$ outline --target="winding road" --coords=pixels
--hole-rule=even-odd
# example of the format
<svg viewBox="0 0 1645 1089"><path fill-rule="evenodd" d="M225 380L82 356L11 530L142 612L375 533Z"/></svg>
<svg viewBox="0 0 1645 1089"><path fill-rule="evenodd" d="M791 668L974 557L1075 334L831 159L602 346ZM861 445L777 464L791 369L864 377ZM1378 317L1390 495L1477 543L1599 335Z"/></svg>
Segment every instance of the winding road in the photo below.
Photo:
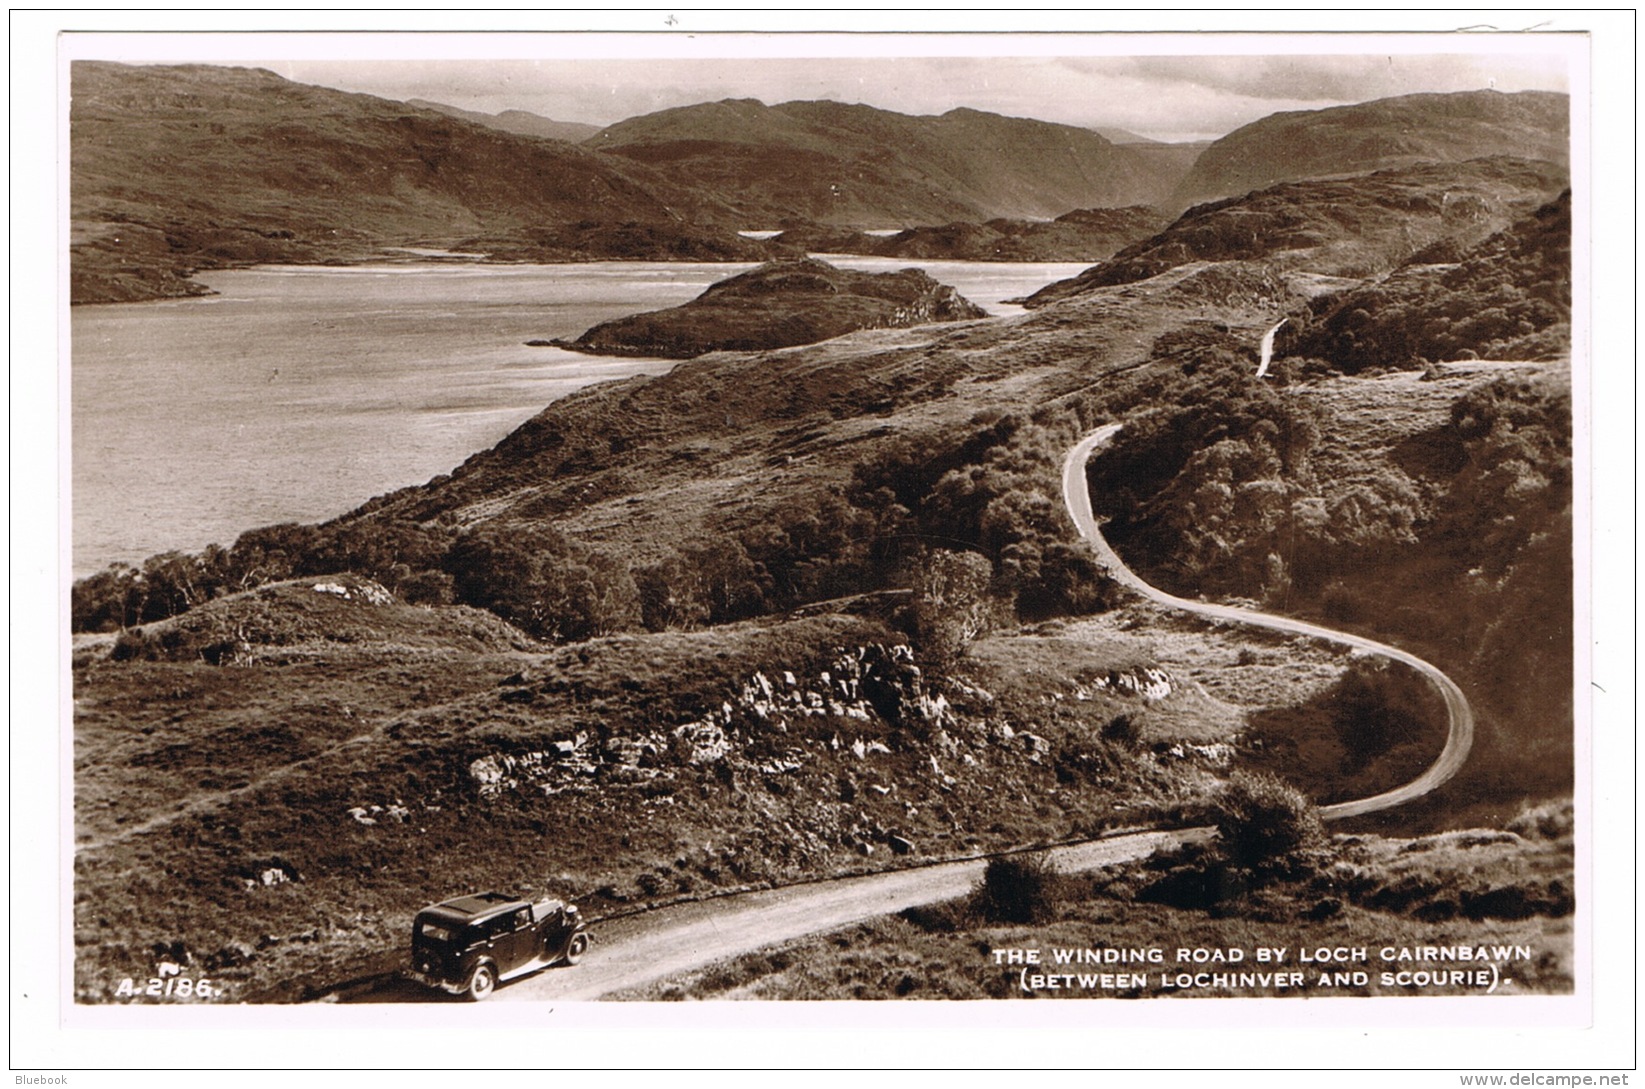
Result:
<svg viewBox="0 0 1645 1089"><path fill-rule="evenodd" d="M1104 538L1094 516L1085 477L1085 466L1093 452L1109 443L1124 425L1116 423L1097 429L1074 446L1065 457L1063 469L1063 497L1072 519L1112 578L1158 604L1211 619L1303 635L1376 654L1411 667L1428 679L1443 696L1449 721L1446 742L1437 760L1419 777L1407 784L1371 797L1320 807L1321 818L1338 819L1384 810L1413 800L1440 786L1460 770L1472 746L1474 729L1473 712L1459 687L1439 669L1413 654L1374 640L1285 617L1177 597L1151 586L1128 568Z"/></svg>
<svg viewBox="0 0 1645 1089"><path fill-rule="evenodd" d="M988 860L981 858L931 864L879 874L826 880L666 907L600 922L592 948L575 969L551 969L498 989L492 1001L571 1001L596 999L635 989L725 959L920 905L964 895L980 881ZM1289 618L1175 597L1151 586L1130 570L1106 542L1094 517L1085 478L1086 461L1121 429L1113 423L1090 434L1068 452L1063 467L1063 495L1071 517L1111 577L1158 604L1199 616L1317 638L1402 662L1426 676L1443 695L1450 720L1446 743L1436 762L1412 783L1370 797L1320 808L1323 819L1340 819L1398 806L1434 789L1460 770L1473 741L1473 715L1464 695L1444 673L1417 656L1376 641ZM1093 869L1146 856L1163 847L1212 839L1213 829L1198 827L1121 833L1051 850L1051 861L1065 873ZM397 982L354 997L354 1002L430 998L430 992Z"/></svg>

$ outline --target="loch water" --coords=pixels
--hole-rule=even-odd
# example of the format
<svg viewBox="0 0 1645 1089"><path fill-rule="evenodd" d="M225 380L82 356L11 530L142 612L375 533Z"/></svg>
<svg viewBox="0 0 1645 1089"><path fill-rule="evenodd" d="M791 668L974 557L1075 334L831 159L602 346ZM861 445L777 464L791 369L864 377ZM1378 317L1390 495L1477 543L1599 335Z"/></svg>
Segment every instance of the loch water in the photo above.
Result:
<svg viewBox="0 0 1645 1089"><path fill-rule="evenodd" d="M620 262L550 265L508 265L421 261L339 267L273 266L202 273L196 278L219 294L190 299L77 307L71 312L72 564L75 577L171 549L196 550L212 542L228 545L245 529L285 521L319 521L343 513L375 495L431 479L492 445L554 400L590 383L669 370L676 361L595 357L524 343L533 339L573 338L599 321L687 302L711 284L753 265ZM994 314L1014 312L1004 301L1083 269L1079 264L993 264L838 257L841 266L879 271L917 265Z"/></svg>

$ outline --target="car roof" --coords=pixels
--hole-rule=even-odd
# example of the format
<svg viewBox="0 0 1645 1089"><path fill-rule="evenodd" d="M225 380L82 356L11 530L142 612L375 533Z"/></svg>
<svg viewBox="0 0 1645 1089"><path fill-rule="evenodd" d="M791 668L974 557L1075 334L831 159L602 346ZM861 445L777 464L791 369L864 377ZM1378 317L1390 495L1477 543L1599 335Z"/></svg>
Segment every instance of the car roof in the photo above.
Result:
<svg viewBox="0 0 1645 1089"><path fill-rule="evenodd" d="M529 906L526 902L514 896L500 892L490 891L451 899L432 906L424 911L436 911L448 915L459 915L473 919L491 915L515 908Z"/></svg>

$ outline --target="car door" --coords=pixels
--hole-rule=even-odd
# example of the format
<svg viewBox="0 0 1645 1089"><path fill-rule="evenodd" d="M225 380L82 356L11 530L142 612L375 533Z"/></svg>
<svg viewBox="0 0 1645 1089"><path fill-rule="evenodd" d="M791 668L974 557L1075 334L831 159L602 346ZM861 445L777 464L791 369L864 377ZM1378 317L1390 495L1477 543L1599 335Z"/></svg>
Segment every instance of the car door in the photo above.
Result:
<svg viewBox="0 0 1645 1089"><path fill-rule="evenodd" d="M568 924L566 913L563 907L546 910L544 915L535 925L539 948L543 956L550 957L559 956L566 943Z"/></svg>
<svg viewBox="0 0 1645 1089"><path fill-rule="evenodd" d="M535 958L535 932L532 925L530 908L522 907L498 917L494 922L496 928L493 943L493 956L497 962L500 971L504 976Z"/></svg>

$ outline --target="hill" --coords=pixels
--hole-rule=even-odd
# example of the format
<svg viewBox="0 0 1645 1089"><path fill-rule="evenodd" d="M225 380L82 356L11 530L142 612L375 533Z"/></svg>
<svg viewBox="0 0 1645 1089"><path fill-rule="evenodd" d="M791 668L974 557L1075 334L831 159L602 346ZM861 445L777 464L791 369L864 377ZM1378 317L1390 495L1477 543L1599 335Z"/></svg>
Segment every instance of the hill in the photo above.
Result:
<svg viewBox="0 0 1645 1089"><path fill-rule="evenodd" d="M1567 357L1571 348L1571 239L1570 192L1470 248L1447 240L1421 250L1387 278L1321 301L1317 317L1286 332L1282 353L1324 358L1345 372L1374 367L1411 367L1434 361L1476 358L1495 360L1547 360Z"/></svg>
<svg viewBox="0 0 1645 1089"><path fill-rule="evenodd" d="M1296 270L1319 276L1365 277L1385 273L1429 246L1467 247L1557 195L1567 183L1565 170L1548 162L1499 157L1455 163L1423 164L1356 177L1283 183L1245 195L1193 207L1157 235L1127 247L1108 261L1035 293L1026 303L1034 307L1097 288L1142 281L1174 267L1198 261L1261 260L1278 269Z"/></svg>
<svg viewBox="0 0 1645 1089"><path fill-rule="evenodd" d="M916 117L866 106L824 102L791 102L771 107L749 98L671 109L618 122L584 144L603 153L668 171L671 176L732 202L747 228L803 221L863 228L883 228L997 218L1050 218L1078 208L1154 203L1168 193L1180 175L1173 161L1119 147L1089 130L959 108L939 116Z"/></svg>
<svg viewBox="0 0 1645 1089"><path fill-rule="evenodd" d="M407 100L408 105L437 112L518 135L533 136L575 143L585 140L599 132L602 126L586 123L554 120L528 111L513 109L501 111L495 114L467 110L441 103L415 98Z"/></svg>
<svg viewBox="0 0 1645 1089"><path fill-rule="evenodd" d="M202 66L135 66L79 61L71 65L71 246L73 302L115 301L199 293L204 289L186 279L188 269L240 263L361 259L393 245L440 245L469 236L507 234L547 224L645 224L655 239L652 254L619 254L668 258L676 238L722 233L728 211L638 164L560 143L511 134L398 102L293 83L264 70Z"/></svg>
<svg viewBox="0 0 1645 1089"><path fill-rule="evenodd" d="M1384 170L1424 162L1450 162L1501 155L1544 160L1562 165L1569 163L1569 97L1563 94L1531 91L1508 94L1490 91L1416 94L1321 110L1282 112L1265 117L1216 140L1199 156L1170 199L1175 208L1237 195L1283 181Z"/></svg>
<svg viewBox="0 0 1645 1089"><path fill-rule="evenodd" d="M796 259L769 263L709 286L697 299L678 307L640 314L600 324L560 347L598 354L686 358L717 350L764 350L813 343L865 329L968 320L987 316L983 311L917 268L881 274L842 270L818 260Z"/></svg>
<svg viewBox="0 0 1645 1089"><path fill-rule="evenodd" d="M773 238L773 244L790 246L811 253L843 253L930 260L1011 261L1015 262L1102 260L1129 243L1151 236L1165 224L1165 219L1151 207L1137 206L1126 208L1072 210L1050 221L1036 220L993 219L984 223L958 222L938 226L909 228L890 237L837 228L792 228Z"/></svg>

